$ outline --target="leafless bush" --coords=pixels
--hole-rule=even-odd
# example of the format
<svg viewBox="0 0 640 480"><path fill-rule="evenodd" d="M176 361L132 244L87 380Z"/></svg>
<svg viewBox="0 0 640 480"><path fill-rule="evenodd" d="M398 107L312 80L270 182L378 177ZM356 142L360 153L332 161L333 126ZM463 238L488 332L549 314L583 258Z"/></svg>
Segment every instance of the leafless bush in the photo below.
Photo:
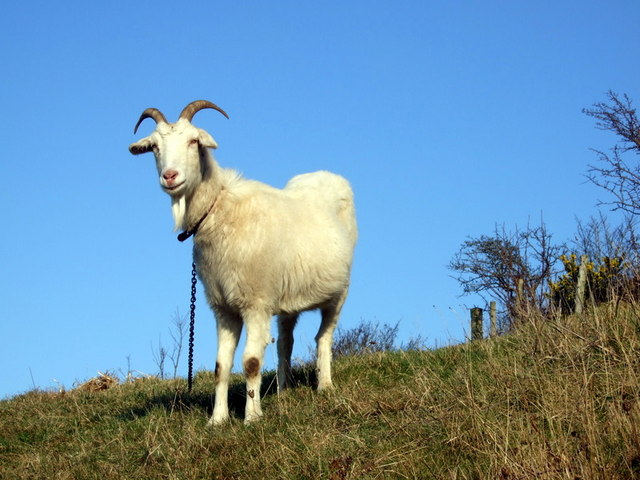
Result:
<svg viewBox="0 0 640 480"><path fill-rule="evenodd" d="M567 248L562 244L554 244L545 224L542 220L539 226L528 226L523 230L516 228L514 232L507 231L504 226L495 228L493 235L489 236L485 235L465 241L450 263L449 268L457 273L456 277L463 289L463 294L477 294L487 302L494 299L500 303L505 314L506 321L511 324L520 316L531 311L544 311L548 305L548 288L549 282L559 270L558 259Z"/></svg>
<svg viewBox="0 0 640 480"><path fill-rule="evenodd" d="M158 374L161 379L166 378L165 366L167 359L171 362L173 378L177 377L180 360L188 325L186 320L186 316L181 316L177 309L172 318L172 327L168 330L172 341L170 350L163 346L161 339L158 340L158 345L157 350L152 350L153 357L158 369Z"/></svg>
<svg viewBox="0 0 640 480"><path fill-rule="evenodd" d="M332 349L333 357L356 355L366 353L399 350L420 350L425 348L425 339L420 336L414 337L396 347L396 341L399 329L399 321L394 326L385 323L381 326L378 322L366 321L362 321L360 324L353 328L345 330L338 328Z"/></svg>

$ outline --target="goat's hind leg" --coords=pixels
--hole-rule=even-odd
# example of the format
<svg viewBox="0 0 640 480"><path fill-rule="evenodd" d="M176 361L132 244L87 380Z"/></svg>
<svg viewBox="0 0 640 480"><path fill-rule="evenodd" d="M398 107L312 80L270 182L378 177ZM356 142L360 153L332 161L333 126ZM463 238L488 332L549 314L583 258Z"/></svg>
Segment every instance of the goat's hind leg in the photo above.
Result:
<svg viewBox="0 0 640 480"><path fill-rule="evenodd" d="M277 344L278 354L278 372L277 376L278 384L278 391L282 390L291 386L292 381L291 358L294 344L293 331L298 319L299 314L278 315L278 340Z"/></svg>
<svg viewBox="0 0 640 480"><path fill-rule="evenodd" d="M331 369L333 334L336 327L341 310L347 295L347 289L345 289L335 300L327 306L321 309L322 319L320 328L315 338L317 345L317 375L318 385L317 387L319 391L332 388L333 386L331 375Z"/></svg>

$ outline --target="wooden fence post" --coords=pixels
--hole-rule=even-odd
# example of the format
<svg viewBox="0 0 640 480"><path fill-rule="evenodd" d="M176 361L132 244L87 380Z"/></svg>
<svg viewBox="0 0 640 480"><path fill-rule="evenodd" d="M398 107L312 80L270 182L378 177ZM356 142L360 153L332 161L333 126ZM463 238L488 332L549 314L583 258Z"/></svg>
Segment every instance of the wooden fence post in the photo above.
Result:
<svg viewBox="0 0 640 480"><path fill-rule="evenodd" d="M524 316L528 309L527 306L528 302L525 298L524 289L524 278L519 278L517 281L517 286L516 291L517 295L516 299L517 311L516 316L517 314L517 320L520 320Z"/></svg>
<svg viewBox="0 0 640 480"><path fill-rule="evenodd" d="M575 307L574 314L581 314L584 309L584 305L586 285L587 270L588 256L582 255L580 260L580 264L575 294Z"/></svg>
<svg viewBox="0 0 640 480"><path fill-rule="evenodd" d="M471 308L471 341L483 339L483 309L477 307Z"/></svg>
<svg viewBox="0 0 640 480"><path fill-rule="evenodd" d="M491 300L490 305L490 337L493 337L497 336L497 319L496 302Z"/></svg>

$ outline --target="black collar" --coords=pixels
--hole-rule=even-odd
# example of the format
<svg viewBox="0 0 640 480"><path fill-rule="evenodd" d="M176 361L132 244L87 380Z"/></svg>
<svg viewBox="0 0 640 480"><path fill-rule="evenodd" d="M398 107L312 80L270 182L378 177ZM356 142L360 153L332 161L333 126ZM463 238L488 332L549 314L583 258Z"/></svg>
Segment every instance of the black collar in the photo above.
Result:
<svg viewBox="0 0 640 480"><path fill-rule="evenodd" d="M212 210L216 203L217 197L216 198L209 209L198 221L193 228L185 230L178 235L177 238L180 242L183 242L192 236L196 234L200 226Z"/></svg>

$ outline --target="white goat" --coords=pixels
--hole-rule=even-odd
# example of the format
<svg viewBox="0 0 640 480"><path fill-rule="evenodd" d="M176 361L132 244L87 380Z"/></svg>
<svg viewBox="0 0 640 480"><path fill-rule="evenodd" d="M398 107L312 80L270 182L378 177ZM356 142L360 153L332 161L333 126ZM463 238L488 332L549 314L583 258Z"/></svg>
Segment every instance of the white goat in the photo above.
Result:
<svg viewBox="0 0 640 480"><path fill-rule="evenodd" d="M195 234L193 252L198 274L217 320L218 348L215 372L216 390L214 410L209 424L222 424L228 420L228 384L234 355L244 323L248 332L243 361L247 392L245 422L256 420L262 415L260 403L261 371L265 348L271 340L270 323L272 315L278 315L278 384L282 389L291 381L291 360L294 327L301 311L321 309L322 321L316 338L317 352L318 389L331 388L331 346L340 311L346 298L357 231L352 191L347 181L338 175L323 171L296 176L281 190L259 182L244 179L235 171L221 168L207 149L217 149L217 143L207 132L192 125L191 121L195 113L204 108L213 108L228 118L226 113L211 102L200 100L187 104L176 123L168 123L159 109L145 109L135 127L134 134L143 119L151 118L157 122L156 130L149 136L129 146L129 151L135 155L153 151L162 189L171 196L175 229L183 229L180 240Z"/></svg>

